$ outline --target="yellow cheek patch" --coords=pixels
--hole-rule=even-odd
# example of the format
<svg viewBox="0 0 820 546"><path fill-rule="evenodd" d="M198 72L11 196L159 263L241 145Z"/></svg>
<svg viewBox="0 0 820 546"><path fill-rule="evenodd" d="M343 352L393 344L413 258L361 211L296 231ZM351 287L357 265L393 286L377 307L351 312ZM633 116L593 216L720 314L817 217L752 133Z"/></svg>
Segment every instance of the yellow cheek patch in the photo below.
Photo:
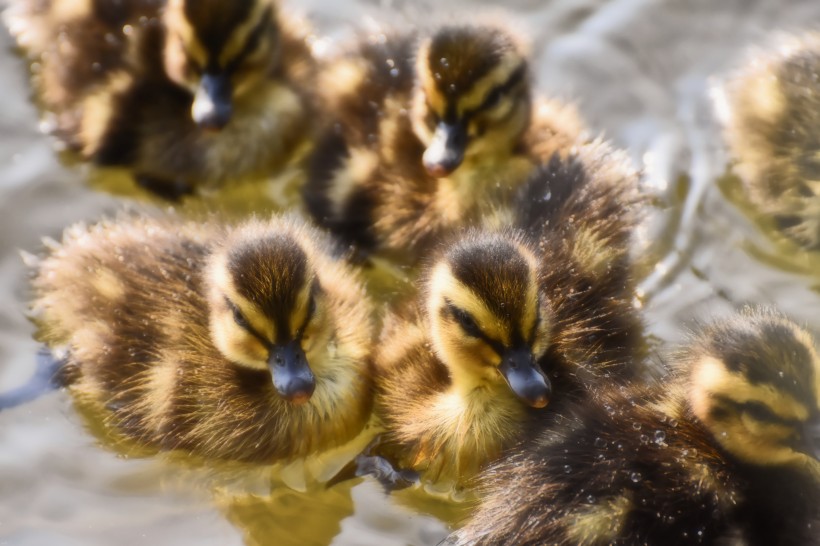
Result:
<svg viewBox="0 0 820 546"><path fill-rule="evenodd" d="M429 49L429 41L419 49L416 64L416 68L418 81L420 88L418 91L426 96L426 101L433 110L441 116L446 111L446 101L444 96L439 92L435 76L431 71L428 63Z"/></svg>

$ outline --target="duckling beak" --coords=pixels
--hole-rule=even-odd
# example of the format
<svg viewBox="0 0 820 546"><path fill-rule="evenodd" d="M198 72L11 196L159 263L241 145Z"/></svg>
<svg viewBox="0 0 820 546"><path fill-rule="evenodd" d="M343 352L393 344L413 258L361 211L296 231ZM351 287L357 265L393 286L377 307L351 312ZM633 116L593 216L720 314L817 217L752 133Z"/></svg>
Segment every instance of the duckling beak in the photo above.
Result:
<svg viewBox="0 0 820 546"><path fill-rule="evenodd" d="M549 380L543 373L529 350L522 348L509 350L503 357L499 370L513 392L524 402L533 408L543 408L548 404L551 393L551 385Z"/></svg>
<svg viewBox="0 0 820 546"><path fill-rule="evenodd" d="M815 459L820 460L820 423L810 421L803 424L802 437L802 447L801 451Z"/></svg>
<svg viewBox="0 0 820 546"><path fill-rule="evenodd" d="M453 124L442 122L437 125L432 141L425 151L422 158L425 169L433 177L439 178L449 175L462 163L467 143L467 135L466 128L463 123L457 121Z"/></svg>
<svg viewBox="0 0 820 546"><path fill-rule="evenodd" d="M192 118L199 127L209 130L221 130L229 121L232 114L232 88L229 75L222 72L206 72L203 76L194 97L192 108Z"/></svg>
<svg viewBox="0 0 820 546"><path fill-rule="evenodd" d="M284 399L298 405L306 402L313 394L315 387L315 378L308 365L305 354L297 339L284 344L277 344L272 347L268 361L268 365L271 372L275 389Z"/></svg>

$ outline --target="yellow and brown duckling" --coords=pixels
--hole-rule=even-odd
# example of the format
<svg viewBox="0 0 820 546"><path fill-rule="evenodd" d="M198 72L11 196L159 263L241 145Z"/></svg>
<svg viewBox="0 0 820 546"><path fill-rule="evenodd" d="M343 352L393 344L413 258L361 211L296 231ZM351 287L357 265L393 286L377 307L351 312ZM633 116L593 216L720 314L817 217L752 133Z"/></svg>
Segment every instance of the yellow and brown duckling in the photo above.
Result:
<svg viewBox="0 0 820 546"><path fill-rule="evenodd" d="M497 216L497 209L506 205L534 166L532 141L537 141L546 159L555 151L569 151L584 130L573 109L548 100L533 105L531 75L524 48L506 31L492 26L446 26L428 36L388 34L367 39L354 51L334 60L325 75L328 79L324 101L337 120L314 150L304 191L308 211L321 223L364 252L377 251L413 264L450 229L480 224L487 215Z"/></svg>
<svg viewBox="0 0 820 546"><path fill-rule="evenodd" d="M253 220L229 228L217 223L185 223L172 219L134 216L66 230L61 244L33 264L33 310L41 339L63 360L63 377L78 403L97 409L114 432L146 446L163 450L181 449L207 458L259 463L286 463L341 446L358 435L370 417L372 400L371 351L372 345L371 306L361 283L349 266L334 257L335 250L325 236L293 217Z"/></svg>
<svg viewBox="0 0 820 546"><path fill-rule="evenodd" d="M810 433L820 417L820 358L810 334L774 311L747 308L737 315L704 328L677 358L676 378L672 383L629 389L606 389L597 400L579 405L564 421L540 432L532 440L486 472L482 504L469 523L450 538L452 544L578 545L689 544L804 545L820 543L817 527L820 516L820 464Z"/></svg>
<svg viewBox="0 0 820 546"><path fill-rule="evenodd" d="M284 17L273 0L244 0L233 2L210 0L96 0L92 2L19 0L6 14L10 29L38 68L36 75L44 107L54 115L54 131L66 144L97 164L131 166L139 184L161 195L176 198L198 186L215 185L238 178L274 175L308 151L311 103L309 91L315 68L303 23Z"/></svg>
<svg viewBox="0 0 820 546"><path fill-rule="evenodd" d="M718 105L719 114L724 118L726 140L735 163L734 168L744 182L748 198L762 213L771 218L776 228L804 247L817 249L820 245L820 80L820 33L813 32L784 39L767 51L761 51L727 80L720 89Z"/></svg>
<svg viewBox="0 0 820 546"><path fill-rule="evenodd" d="M543 265L535 248L522 233L511 231L494 232L473 231L451 244L426 272L426 290L414 301L387 317L376 355L376 411L386 430L376 451L381 453L397 467L422 473L422 481L434 489L446 491L463 489L481 469L519 439L529 420L547 420L543 407L552 412L566 400L582 397L596 381L611 382L631 376L632 370L625 365L636 349L630 336L640 338L640 330L611 335L589 328L607 324L609 310L596 310L587 293L573 293L571 264L561 262L560 256ZM542 283L551 277L540 272L544 266L563 272L553 279L565 284L548 288ZM624 324L635 309L622 309Z"/></svg>

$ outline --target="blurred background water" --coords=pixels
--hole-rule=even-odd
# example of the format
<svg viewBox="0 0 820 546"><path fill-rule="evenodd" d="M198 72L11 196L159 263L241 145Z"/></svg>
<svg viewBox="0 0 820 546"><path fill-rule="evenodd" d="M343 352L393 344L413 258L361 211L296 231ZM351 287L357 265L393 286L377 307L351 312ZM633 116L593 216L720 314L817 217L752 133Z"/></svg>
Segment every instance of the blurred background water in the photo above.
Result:
<svg viewBox="0 0 820 546"><path fill-rule="evenodd" d="M532 37L533 62L540 91L575 101L592 128L628 150L636 166L645 169L647 189L658 196L649 219L636 244L643 306L650 336L659 348L680 341L693 322L750 302L774 304L815 331L820 331L819 258L765 235L744 202L737 181L726 175L727 161L709 91L726 71L742 60L749 45L764 45L773 31L795 31L820 24L820 4L815 0L511 0L503 3L461 0L449 3L351 0L294 0L287 4L304 12L315 22L322 47L329 50L359 27L371 29L382 20L398 27L442 21L469 22L480 14L502 18ZM429 513L447 518L448 512L432 503L412 509L406 495L388 499L373 483L349 483L312 496L286 490L255 492L201 486L208 478L160 459L127 458L105 449L84 428L65 393L56 391L17 408L0 412L0 545L275 544L331 544L367 545L436 544L446 533L446 525ZM58 238L64 226L79 220L93 220L116 209L123 200L87 187L87 168L62 165L49 138L38 132L38 113L30 99L26 64L16 55L6 30L0 30L0 304L0 393L26 382L33 370L37 345L31 338L33 327L25 320L26 276L17 249L36 250L43 235Z"/></svg>

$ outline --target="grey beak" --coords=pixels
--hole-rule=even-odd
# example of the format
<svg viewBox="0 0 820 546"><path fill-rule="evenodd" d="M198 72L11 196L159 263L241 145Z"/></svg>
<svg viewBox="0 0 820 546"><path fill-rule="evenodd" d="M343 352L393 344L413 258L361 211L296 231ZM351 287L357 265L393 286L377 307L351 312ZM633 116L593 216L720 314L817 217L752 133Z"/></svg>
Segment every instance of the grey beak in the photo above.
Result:
<svg viewBox="0 0 820 546"><path fill-rule="evenodd" d="M814 458L820 461L820 424L816 420L807 422L803 425L802 436L802 447L801 451Z"/></svg>
<svg viewBox="0 0 820 546"><path fill-rule="evenodd" d="M305 354L298 341L294 340L285 344L275 345L271 348L268 365L271 372L275 389L284 399L298 404L306 402L313 394L315 387L315 378L308 364Z"/></svg>
<svg viewBox="0 0 820 546"><path fill-rule="evenodd" d="M545 407L549 402L551 394L551 385L549 380L543 373L529 350L524 348L510 349L503 357L499 370L513 392L524 402L531 407L540 408Z"/></svg>
<svg viewBox="0 0 820 546"><path fill-rule="evenodd" d="M449 124L441 121L436 128L432 141L424 153L422 158L425 169L432 176L438 178L446 176L453 172L463 162L467 141L466 127L461 123Z"/></svg>
<svg viewBox="0 0 820 546"><path fill-rule="evenodd" d="M232 113L232 88L229 75L221 72L206 72L201 79L200 85L195 94L191 112L192 118L197 125L204 129L219 130L229 123Z"/></svg>

